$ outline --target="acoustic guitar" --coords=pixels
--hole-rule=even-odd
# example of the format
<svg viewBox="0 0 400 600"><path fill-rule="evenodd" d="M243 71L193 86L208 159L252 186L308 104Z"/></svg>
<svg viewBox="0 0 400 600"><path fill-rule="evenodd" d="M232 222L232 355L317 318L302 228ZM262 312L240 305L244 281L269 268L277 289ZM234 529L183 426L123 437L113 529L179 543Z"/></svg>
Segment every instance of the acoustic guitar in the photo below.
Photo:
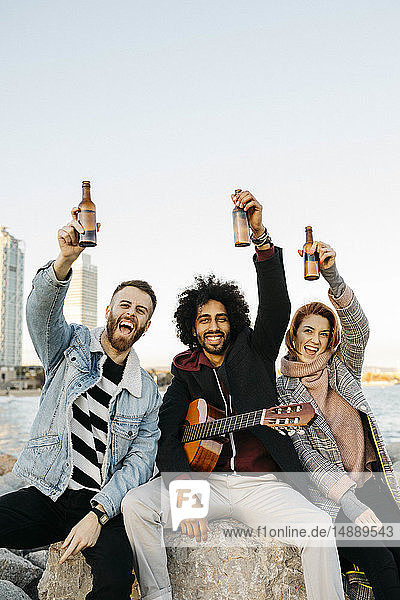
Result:
<svg viewBox="0 0 400 600"><path fill-rule="evenodd" d="M200 398L192 401L189 406L185 421L181 431L181 439L192 471L212 471L217 463L224 442L214 438L220 438L227 434L259 425L267 426L277 430L282 434L286 430L290 435L310 423L315 415L314 409L310 403L302 403L278 406L246 413L225 417L224 412L207 403L204 399Z"/></svg>

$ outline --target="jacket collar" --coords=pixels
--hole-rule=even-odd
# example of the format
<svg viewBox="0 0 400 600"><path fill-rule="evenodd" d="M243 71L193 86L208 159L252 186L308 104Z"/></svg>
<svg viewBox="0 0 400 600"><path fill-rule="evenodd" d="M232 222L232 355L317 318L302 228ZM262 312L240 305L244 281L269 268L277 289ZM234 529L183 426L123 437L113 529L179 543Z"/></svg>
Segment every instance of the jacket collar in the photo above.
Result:
<svg viewBox="0 0 400 600"><path fill-rule="evenodd" d="M287 390L294 390L300 383L301 385L300 379L296 377L290 377L282 375L283 387Z"/></svg>
<svg viewBox="0 0 400 600"><path fill-rule="evenodd" d="M284 390L288 392L285 403L300 403L309 402L314 408L316 415L315 422L314 420L315 425L322 429L329 438L334 441L334 438L332 432L319 407L313 397L298 377L289 377L281 374L281 376Z"/></svg>
<svg viewBox="0 0 400 600"><path fill-rule="evenodd" d="M142 382L141 369L139 359L135 351L132 347L129 353L120 385L121 388L125 388L130 394L136 397L141 397L142 391ZM100 339L101 335L104 331L104 327L98 327L90 331L90 351L94 353L96 352L100 352L105 356L107 356L101 344Z"/></svg>
<svg viewBox="0 0 400 600"><path fill-rule="evenodd" d="M206 366L210 368L214 368L210 361L205 355L201 348L198 348L193 351L189 350L180 353L173 358L173 365L177 368L181 370L191 372L195 372L200 371L202 365Z"/></svg>

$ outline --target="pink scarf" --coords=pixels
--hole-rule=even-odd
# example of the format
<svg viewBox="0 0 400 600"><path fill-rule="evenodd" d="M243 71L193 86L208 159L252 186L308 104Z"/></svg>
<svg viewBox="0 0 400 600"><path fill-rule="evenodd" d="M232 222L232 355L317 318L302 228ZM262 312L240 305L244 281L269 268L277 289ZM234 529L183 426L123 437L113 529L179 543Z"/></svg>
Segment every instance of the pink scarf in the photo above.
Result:
<svg viewBox="0 0 400 600"><path fill-rule="evenodd" d="M360 488L371 475L371 462L376 461L376 455L368 438L365 434L359 412L334 390L329 385L329 380L327 364L333 353L332 350L328 350L309 363L291 360L287 357L282 358L281 365L281 373L286 376L299 378L317 404L331 430L341 455L343 466Z"/></svg>

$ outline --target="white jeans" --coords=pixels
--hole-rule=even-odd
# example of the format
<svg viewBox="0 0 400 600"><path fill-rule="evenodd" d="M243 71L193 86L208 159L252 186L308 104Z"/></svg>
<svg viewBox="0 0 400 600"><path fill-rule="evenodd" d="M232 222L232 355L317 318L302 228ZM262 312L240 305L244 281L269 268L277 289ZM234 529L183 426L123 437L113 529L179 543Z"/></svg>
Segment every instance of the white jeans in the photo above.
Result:
<svg viewBox="0 0 400 600"><path fill-rule="evenodd" d="M313 505L298 492L271 474L256 476L212 473L208 479L211 487L208 520L230 517L240 521L252 528L278 526L282 523L293 528L300 526L308 531L318 526L327 529L332 523L330 516ZM122 503L122 510L127 534L132 545L136 561L137 574L143 600L172 600L171 588L168 574L166 553L163 541L163 527L171 527L170 510L160 508L169 506L168 492L160 477L128 492ZM305 583L308 600L344 600L340 569L337 551L334 540L320 542L315 539L278 537L281 542L301 548Z"/></svg>

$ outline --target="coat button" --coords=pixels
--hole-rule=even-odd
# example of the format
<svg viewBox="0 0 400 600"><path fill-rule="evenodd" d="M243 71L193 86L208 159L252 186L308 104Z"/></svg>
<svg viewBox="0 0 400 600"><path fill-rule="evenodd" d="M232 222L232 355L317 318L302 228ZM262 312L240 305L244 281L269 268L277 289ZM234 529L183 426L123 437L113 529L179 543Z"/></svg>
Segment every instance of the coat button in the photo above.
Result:
<svg viewBox="0 0 400 600"><path fill-rule="evenodd" d="M133 434L133 432L132 431L128 431L128 436L130 436L130 438Z"/></svg>
<svg viewBox="0 0 400 600"><path fill-rule="evenodd" d="M76 358L74 355L72 358L71 356L71 361L75 361L76 359Z"/></svg>
<svg viewBox="0 0 400 600"><path fill-rule="evenodd" d="M82 387L82 386L79 382L77 385L78 387Z"/></svg>

